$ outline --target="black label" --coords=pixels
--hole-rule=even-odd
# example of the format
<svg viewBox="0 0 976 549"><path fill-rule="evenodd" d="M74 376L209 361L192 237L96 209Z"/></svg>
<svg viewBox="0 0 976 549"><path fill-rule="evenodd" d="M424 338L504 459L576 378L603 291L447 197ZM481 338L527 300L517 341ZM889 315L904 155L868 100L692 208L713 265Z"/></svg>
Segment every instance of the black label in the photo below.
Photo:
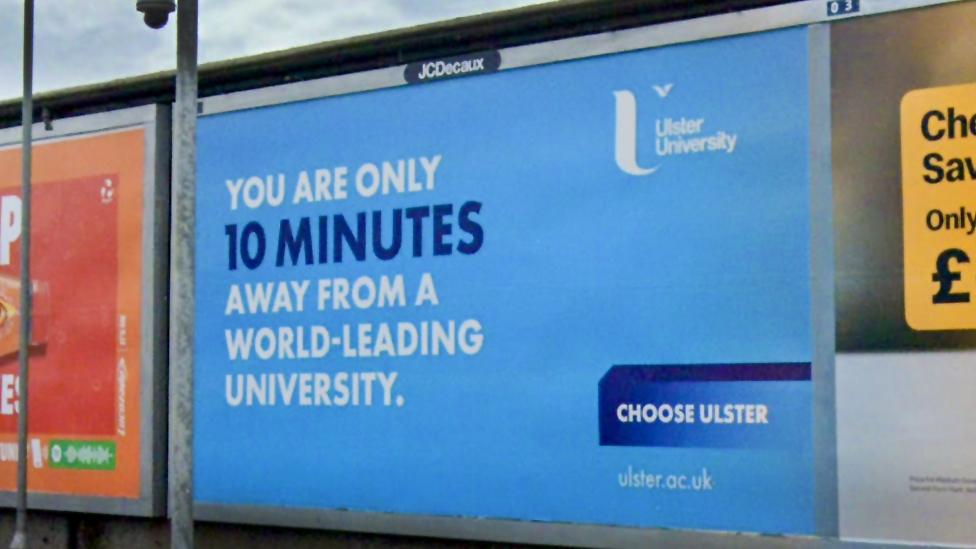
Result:
<svg viewBox="0 0 976 549"><path fill-rule="evenodd" d="M827 15L830 17L858 13L860 10L859 0L828 0L827 5Z"/></svg>
<svg viewBox="0 0 976 549"><path fill-rule="evenodd" d="M499 69L501 61L499 51L491 50L441 59L408 64L405 69L404 76L407 82L412 84L470 75L495 72Z"/></svg>

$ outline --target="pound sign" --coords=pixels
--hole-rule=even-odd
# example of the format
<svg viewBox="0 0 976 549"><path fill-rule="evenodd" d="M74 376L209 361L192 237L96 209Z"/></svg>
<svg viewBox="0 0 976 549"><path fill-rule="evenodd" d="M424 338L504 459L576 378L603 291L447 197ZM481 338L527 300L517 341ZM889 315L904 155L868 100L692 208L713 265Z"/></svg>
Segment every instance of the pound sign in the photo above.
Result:
<svg viewBox="0 0 976 549"><path fill-rule="evenodd" d="M969 292L952 293L953 282L961 279L961 274L950 269L949 262L954 259L958 263L969 263L970 259L968 255L962 250L954 248L946 250L939 255L936 261L936 271L932 276L932 280L939 283L939 291L934 295L932 300L934 304L955 303L967 303L971 301Z"/></svg>

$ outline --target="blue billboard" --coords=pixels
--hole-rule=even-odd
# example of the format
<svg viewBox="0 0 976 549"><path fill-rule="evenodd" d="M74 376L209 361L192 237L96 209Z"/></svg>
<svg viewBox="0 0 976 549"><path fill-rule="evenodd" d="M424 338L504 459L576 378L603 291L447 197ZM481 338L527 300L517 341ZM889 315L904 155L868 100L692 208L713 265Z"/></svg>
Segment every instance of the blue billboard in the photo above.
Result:
<svg viewBox="0 0 976 549"><path fill-rule="evenodd" d="M195 499L213 505L360 511L619 525L799 533L814 532L813 496L807 32L789 29L205 116L199 123L196 298Z"/></svg>

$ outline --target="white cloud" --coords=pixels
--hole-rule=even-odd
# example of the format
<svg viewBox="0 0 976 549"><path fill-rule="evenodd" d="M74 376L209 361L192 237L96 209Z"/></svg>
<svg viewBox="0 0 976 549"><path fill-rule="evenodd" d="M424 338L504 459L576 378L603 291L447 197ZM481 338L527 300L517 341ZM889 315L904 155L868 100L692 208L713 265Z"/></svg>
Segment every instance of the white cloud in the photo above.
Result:
<svg viewBox="0 0 976 549"><path fill-rule="evenodd" d="M238 57L375 32L531 4L538 0L330 0L200 0L200 56L202 62ZM132 0L37 0L35 19L35 92L93 83L169 69L175 65L175 24L156 32L144 26ZM0 98L15 98L21 96L22 20L23 0L0 0Z"/></svg>
<svg viewBox="0 0 976 549"><path fill-rule="evenodd" d="M125 0L41 0L36 3L34 80L35 92L102 81L165 69L173 65L175 37L173 28L153 31L144 26L133 2ZM0 64L0 97L17 97L21 96L22 44L22 0L0 0L0 13L5 14L0 23Z"/></svg>

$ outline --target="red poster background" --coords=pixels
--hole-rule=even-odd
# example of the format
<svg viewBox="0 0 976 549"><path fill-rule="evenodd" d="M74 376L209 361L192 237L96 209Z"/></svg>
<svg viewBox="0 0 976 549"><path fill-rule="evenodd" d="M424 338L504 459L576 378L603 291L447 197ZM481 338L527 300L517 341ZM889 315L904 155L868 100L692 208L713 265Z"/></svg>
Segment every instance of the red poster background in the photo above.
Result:
<svg viewBox="0 0 976 549"><path fill-rule="evenodd" d="M115 431L116 347L115 343L118 275L116 224L118 200L114 197L118 176L110 175L38 184L31 197L37 206L33 214L31 277L40 286L34 305L35 317L29 381L32 397L29 417L30 431L77 435L113 435ZM4 345L0 350L0 375L18 373L17 351ZM10 265L0 265L0 275L19 279L20 249L19 240L13 244ZM0 432L16 433L17 414L0 415ZM112 199L102 201L102 189L113 189ZM20 195L19 190L3 189L0 196Z"/></svg>

